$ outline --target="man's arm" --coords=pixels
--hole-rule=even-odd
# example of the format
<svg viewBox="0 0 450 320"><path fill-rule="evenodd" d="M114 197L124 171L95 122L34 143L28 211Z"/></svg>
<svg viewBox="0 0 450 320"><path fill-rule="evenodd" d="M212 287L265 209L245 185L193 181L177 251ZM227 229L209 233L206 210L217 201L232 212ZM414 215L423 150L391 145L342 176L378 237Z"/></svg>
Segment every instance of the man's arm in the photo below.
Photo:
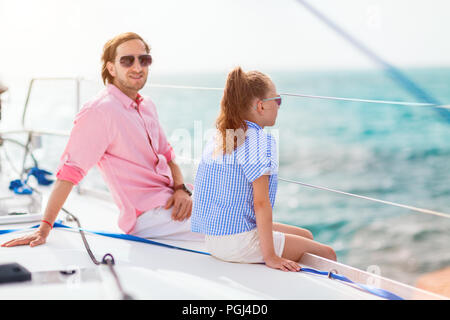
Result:
<svg viewBox="0 0 450 320"><path fill-rule="evenodd" d="M175 162L173 159L172 161L168 162L168 164L171 170L172 176L174 182L174 186L180 185L184 183L184 179L180 168Z"/></svg>
<svg viewBox="0 0 450 320"><path fill-rule="evenodd" d="M188 193L181 189L175 191L166 204L165 209L173 207L172 214L172 219L178 221L182 221L190 217L192 209L192 200ZM180 168L173 160L167 163L170 167L175 187L184 183L183 175Z"/></svg>
<svg viewBox="0 0 450 320"><path fill-rule="evenodd" d="M47 222L42 222L39 228L32 234L11 240L3 244L2 243L2 247L11 247L21 245L29 245L32 247L39 245L44 244L51 230L52 229L50 225L53 225L62 207L71 191L74 185L72 182L67 181L58 179L55 184L47 204L43 219Z"/></svg>

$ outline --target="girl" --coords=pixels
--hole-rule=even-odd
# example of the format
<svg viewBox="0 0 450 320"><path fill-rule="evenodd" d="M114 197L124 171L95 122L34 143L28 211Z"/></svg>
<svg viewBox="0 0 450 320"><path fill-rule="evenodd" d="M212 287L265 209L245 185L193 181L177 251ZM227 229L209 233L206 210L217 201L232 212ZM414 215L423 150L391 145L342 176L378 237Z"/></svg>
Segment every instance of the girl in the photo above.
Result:
<svg viewBox="0 0 450 320"><path fill-rule="evenodd" d="M273 222L272 213L277 187L277 175L278 165L275 141L273 137L263 131L264 126L274 126L282 99L276 92L275 86L268 76L258 71L243 72L240 67L236 67L228 76L221 104L220 114L216 122L217 134L206 146L196 176L191 223L192 231L205 234L206 246L211 255L224 261L250 263L264 263L269 267L289 271L298 271L300 267L297 263L305 252L312 253L336 261L336 255L332 248L314 241L311 232L305 229Z"/></svg>

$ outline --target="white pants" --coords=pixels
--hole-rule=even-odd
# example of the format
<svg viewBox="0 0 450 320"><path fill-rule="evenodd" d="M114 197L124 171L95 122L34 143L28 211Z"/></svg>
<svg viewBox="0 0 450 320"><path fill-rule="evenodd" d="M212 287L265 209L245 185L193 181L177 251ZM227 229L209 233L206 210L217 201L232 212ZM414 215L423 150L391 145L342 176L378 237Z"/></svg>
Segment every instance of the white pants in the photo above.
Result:
<svg viewBox="0 0 450 320"><path fill-rule="evenodd" d="M168 209L164 209L164 207L158 207L147 211L140 215L137 220L136 225L130 233L132 235L143 238L154 238L170 240L204 241L204 235L199 233L195 233L191 231L191 223L190 218L183 221L176 221L171 218L173 208Z"/></svg>

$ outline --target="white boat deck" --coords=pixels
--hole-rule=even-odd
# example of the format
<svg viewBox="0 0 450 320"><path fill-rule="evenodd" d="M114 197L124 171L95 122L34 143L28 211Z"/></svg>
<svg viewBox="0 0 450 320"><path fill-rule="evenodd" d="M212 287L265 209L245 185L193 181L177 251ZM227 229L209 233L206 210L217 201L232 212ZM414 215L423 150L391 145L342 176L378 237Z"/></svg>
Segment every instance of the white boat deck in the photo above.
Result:
<svg viewBox="0 0 450 320"><path fill-rule="evenodd" d="M335 280L325 277L302 272L294 273L275 270L259 264L243 264L223 262L210 256L131 241L117 239L86 233L86 237L97 260L101 260L104 254L110 253L114 256L117 273L125 291L136 299L205 300L259 300L274 299L299 300L382 299L376 296ZM119 291L106 266L96 266L88 256L79 233L75 231L56 228L51 232L46 244L32 248L26 246L7 248L0 247L0 264L17 262L34 274L31 282L0 285L0 299L120 299ZM74 189L64 207L77 216L84 229L122 233L117 226L118 208L111 202L87 195L78 195ZM356 282L366 283L368 278L375 276L347 266L310 255L305 255L300 264L304 266L327 271L334 269ZM407 286L378 276L380 286L407 299L442 299L443 297ZM204 251L203 244L199 242L173 241L154 240L191 249ZM0 244L27 232L23 231L0 235ZM12 225L0 225L0 229L22 228L37 224L37 222ZM61 275L60 270L79 270L73 275ZM76 227L75 223L63 221L65 224ZM62 212L58 219L64 219L66 215ZM44 196L44 206L48 196Z"/></svg>

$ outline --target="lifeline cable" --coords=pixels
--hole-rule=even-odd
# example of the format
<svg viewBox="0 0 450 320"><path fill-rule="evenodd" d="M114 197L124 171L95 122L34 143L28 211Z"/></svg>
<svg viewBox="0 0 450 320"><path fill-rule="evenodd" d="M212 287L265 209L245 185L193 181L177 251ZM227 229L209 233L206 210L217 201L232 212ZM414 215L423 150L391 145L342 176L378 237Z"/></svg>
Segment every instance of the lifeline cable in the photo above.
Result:
<svg viewBox="0 0 450 320"><path fill-rule="evenodd" d="M114 268L115 263L114 259L112 255L108 253L104 255L101 262L97 260L91 250L84 233L79 220L76 216L64 208L61 208L61 210L71 217L76 223L78 227L78 230L82 238L85 248L89 255L92 261L96 265L100 265L102 264L107 265L115 280L117 286L122 295L122 300L131 300L133 299L131 295L125 292L122 286L119 278Z"/></svg>
<svg viewBox="0 0 450 320"><path fill-rule="evenodd" d="M396 101L383 100L367 99L355 98L341 97L327 96L315 95L300 93L285 93L281 92L280 95L285 96L299 97L316 99L333 100L340 101L359 102L379 104L398 105L417 107L430 107L442 109L446 109L450 110L450 105L444 105L440 103L422 103L418 102ZM164 88L171 89L188 89L193 90L216 91L223 91L225 88L211 87L197 86L177 85L151 84L146 87Z"/></svg>
<svg viewBox="0 0 450 320"><path fill-rule="evenodd" d="M420 208L412 206L400 204L393 202L378 199L359 195L354 194L333 189L325 187L317 186L301 182L282 178L277 178L281 181L305 186L313 188L332 192L363 199L390 205L405 208L414 211L423 213L430 214L446 218L450 218L450 214L440 212L432 210Z"/></svg>
<svg viewBox="0 0 450 320"><path fill-rule="evenodd" d="M287 179L278 176L278 180L286 182L305 186L313 188L332 192L344 195L358 198L371 201L385 204L389 205L403 208L422 213L434 215L446 218L450 218L450 214L436 211L428 209L420 208L413 206L401 204L389 201L382 200L365 196L355 194L325 187L309 184L298 181ZM185 158L186 160L191 161L196 161L191 158Z"/></svg>

